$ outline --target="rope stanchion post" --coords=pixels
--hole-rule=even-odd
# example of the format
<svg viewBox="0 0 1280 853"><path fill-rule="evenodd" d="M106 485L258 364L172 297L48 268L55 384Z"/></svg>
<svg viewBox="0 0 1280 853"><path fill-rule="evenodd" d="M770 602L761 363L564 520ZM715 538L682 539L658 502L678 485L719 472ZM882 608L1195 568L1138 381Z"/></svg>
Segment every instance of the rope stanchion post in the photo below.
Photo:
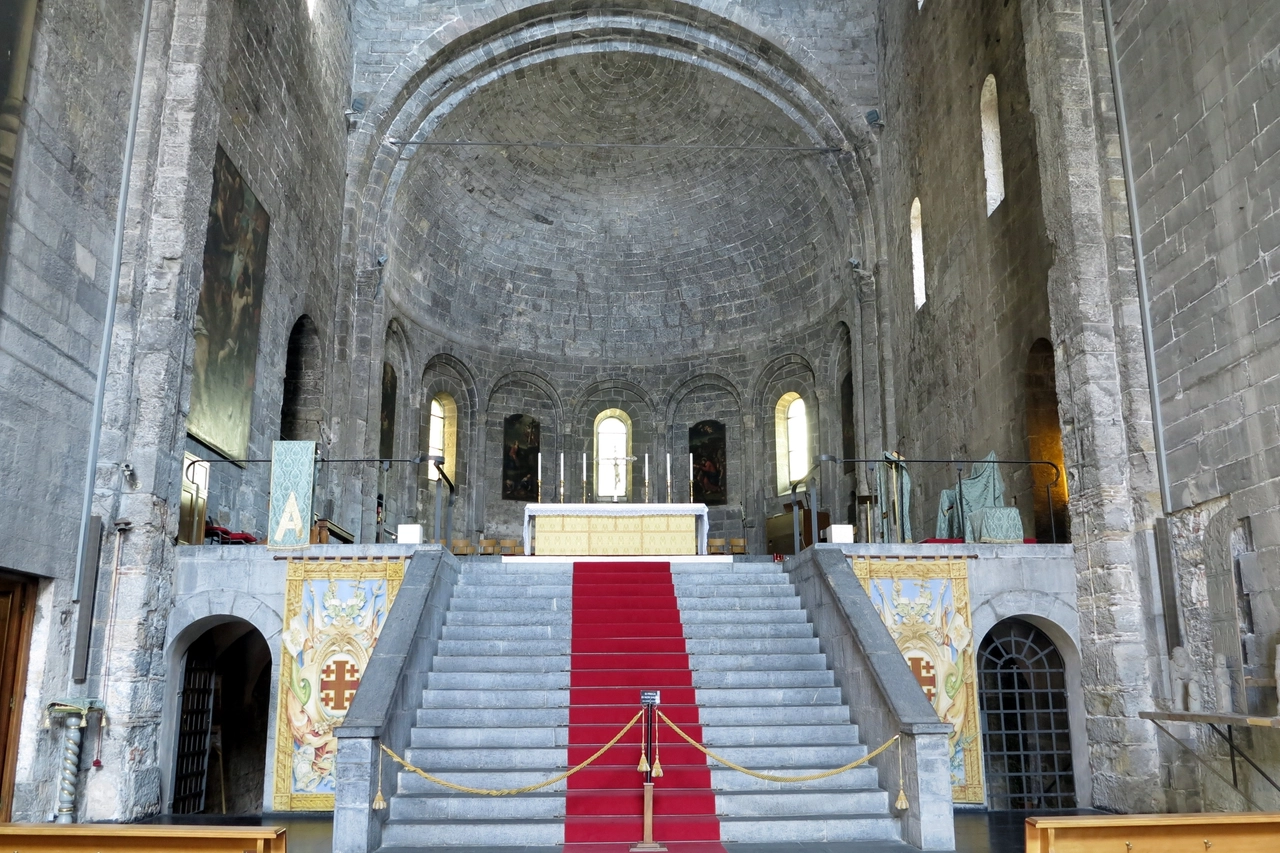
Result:
<svg viewBox="0 0 1280 853"><path fill-rule="evenodd" d="M642 744L642 755L638 769L645 774L643 806L643 840L630 847L631 853L665 853L668 848L653 839L653 802L654 778L662 775L661 766L658 759L656 742L658 733L655 716L660 698L660 691L641 691L642 713L644 718Z"/></svg>

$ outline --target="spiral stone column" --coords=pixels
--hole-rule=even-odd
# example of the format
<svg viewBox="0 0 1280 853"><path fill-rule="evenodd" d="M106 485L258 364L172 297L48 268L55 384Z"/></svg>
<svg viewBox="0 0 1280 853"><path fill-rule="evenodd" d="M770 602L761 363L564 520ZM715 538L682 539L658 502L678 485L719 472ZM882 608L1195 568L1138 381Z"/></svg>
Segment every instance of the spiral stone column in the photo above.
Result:
<svg viewBox="0 0 1280 853"><path fill-rule="evenodd" d="M98 699L73 699L52 701L46 708L46 726L50 726L52 716L63 716L64 734L55 822L65 824L73 823L78 783L78 776L83 733L89 714L96 712L100 714L105 713L102 704ZM100 718L100 723L105 726L105 718Z"/></svg>

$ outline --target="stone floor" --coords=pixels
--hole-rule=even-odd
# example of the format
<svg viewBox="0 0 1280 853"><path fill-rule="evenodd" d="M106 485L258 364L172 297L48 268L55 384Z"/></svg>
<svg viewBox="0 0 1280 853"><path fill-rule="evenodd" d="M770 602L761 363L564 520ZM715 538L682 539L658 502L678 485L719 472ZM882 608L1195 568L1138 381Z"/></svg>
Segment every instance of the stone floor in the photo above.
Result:
<svg viewBox="0 0 1280 853"><path fill-rule="evenodd" d="M990 812L965 810L955 813L956 853L1024 853L1024 821L1035 812ZM287 827L290 853L331 853L331 817L327 815L296 815L270 814L263 816L229 817L202 815L164 816L150 821L157 823L196 823L244 825L278 825ZM916 848L896 843L822 843L756 844L739 843L725 845L729 853L908 853ZM458 853L561 853L561 848L460 848ZM416 849L406 848L402 853L419 853Z"/></svg>

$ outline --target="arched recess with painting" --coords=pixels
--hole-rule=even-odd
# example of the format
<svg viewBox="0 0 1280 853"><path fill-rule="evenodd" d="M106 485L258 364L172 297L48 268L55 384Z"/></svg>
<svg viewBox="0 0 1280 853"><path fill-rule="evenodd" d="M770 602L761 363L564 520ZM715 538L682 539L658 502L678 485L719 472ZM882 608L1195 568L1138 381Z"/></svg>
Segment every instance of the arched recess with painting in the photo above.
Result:
<svg viewBox="0 0 1280 853"><path fill-rule="evenodd" d="M669 430L668 441L672 456L672 500L679 502L689 500L689 464L693 452L694 500L709 506L710 534L713 538L740 538L744 536L742 520L752 478L752 460L747 458L740 392L728 378L717 374L701 374L686 381L672 395L666 420ZM660 462L665 469L665 455Z"/></svg>

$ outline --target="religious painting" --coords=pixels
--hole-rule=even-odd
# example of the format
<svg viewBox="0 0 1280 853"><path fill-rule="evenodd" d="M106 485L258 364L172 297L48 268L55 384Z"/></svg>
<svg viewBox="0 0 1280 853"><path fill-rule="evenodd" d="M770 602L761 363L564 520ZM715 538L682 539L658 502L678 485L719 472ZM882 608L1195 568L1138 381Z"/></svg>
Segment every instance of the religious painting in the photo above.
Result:
<svg viewBox="0 0 1280 853"><path fill-rule="evenodd" d="M187 433L220 454L233 460L247 457L251 411L255 380L270 217L221 147L216 148L213 186L203 259L203 278L195 321L192 384Z"/></svg>
<svg viewBox="0 0 1280 853"><path fill-rule="evenodd" d="M504 418L504 442L502 499L506 500L533 501L538 500L538 462L540 450L540 426L538 420L528 415L514 414Z"/></svg>
<svg viewBox="0 0 1280 853"><path fill-rule="evenodd" d="M960 559L903 560L851 558L854 571L941 721L954 726L949 739L953 801L960 803L984 803L979 709L966 560Z"/></svg>
<svg viewBox="0 0 1280 853"><path fill-rule="evenodd" d="M273 805L277 811L333 810L336 785L334 773L337 741L333 730L343 723L404 575L405 560L377 560L338 562L297 559L288 561L279 694Z"/></svg>
<svg viewBox="0 0 1280 853"><path fill-rule="evenodd" d="M689 428L689 450L692 457L693 477L692 500L710 506L727 504L726 449L726 427L716 420L705 420Z"/></svg>

